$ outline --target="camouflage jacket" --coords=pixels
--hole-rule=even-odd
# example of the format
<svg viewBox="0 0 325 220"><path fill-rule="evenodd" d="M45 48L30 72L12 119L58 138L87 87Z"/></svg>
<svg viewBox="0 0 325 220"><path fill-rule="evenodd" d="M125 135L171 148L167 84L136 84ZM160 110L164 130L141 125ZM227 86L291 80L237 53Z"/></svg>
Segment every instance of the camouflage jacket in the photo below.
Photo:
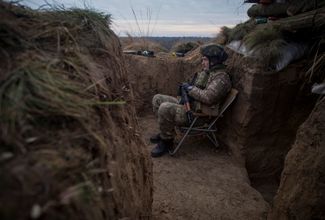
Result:
<svg viewBox="0 0 325 220"><path fill-rule="evenodd" d="M220 65L208 71L199 72L195 81L193 89L189 93L190 96L195 99L193 106L195 111L203 110L207 106L215 108L219 108L218 104L223 101L225 97L231 89L231 82L229 77L227 73L225 72L224 65Z"/></svg>

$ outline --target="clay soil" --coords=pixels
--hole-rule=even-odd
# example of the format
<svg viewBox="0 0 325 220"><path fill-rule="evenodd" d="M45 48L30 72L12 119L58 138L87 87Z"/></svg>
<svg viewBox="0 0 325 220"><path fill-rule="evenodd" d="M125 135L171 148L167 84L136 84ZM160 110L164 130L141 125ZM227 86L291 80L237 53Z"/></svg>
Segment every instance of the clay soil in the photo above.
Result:
<svg viewBox="0 0 325 220"><path fill-rule="evenodd" d="M224 147L217 151L207 140L201 137L191 137L174 157L167 155L160 158L153 158L153 173L154 185L153 208L153 220L184 219L195 219L266 219L267 212L269 207L260 193L250 186L250 183L245 169L238 164ZM155 146L148 141L150 136L158 132L157 122L153 114L149 113L138 119L149 151Z"/></svg>

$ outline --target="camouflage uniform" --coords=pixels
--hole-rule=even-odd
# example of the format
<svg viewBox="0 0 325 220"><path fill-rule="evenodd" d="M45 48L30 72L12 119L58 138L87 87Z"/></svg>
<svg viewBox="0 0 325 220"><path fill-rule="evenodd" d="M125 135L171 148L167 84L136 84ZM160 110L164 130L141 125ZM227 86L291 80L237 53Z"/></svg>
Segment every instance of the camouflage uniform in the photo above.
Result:
<svg viewBox="0 0 325 220"><path fill-rule="evenodd" d="M154 113L156 114L158 118L158 122L160 130L160 137L163 139L173 139L175 131L174 130L175 125L181 126L182 125L186 124L187 121L186 116L186 112L183 105L177 104L180 102L174 97L165 95L157 94L153 97L152 104Z"/></svg>
<svg viewBox="0 0 325 220"><path fill-rule="evenodd" d="M223 99L231 89L231 82L228 74L224 72L224 65L221 64L214 67L210 70L201 72L197 75L194 85L193 89L189 91L189 95L196 100L190 105L195 112L199 110L199 103L206 106L216 105L222 101ZM160 135L162 139L173 139L175 134L174 128L176 124L178 126L186 125L187 121L186 112L183 105L177 104L180 102L175 98L170 96L158 94L153 97L152 103L153 105L153 111L157 114L160 131Z"/></svg>

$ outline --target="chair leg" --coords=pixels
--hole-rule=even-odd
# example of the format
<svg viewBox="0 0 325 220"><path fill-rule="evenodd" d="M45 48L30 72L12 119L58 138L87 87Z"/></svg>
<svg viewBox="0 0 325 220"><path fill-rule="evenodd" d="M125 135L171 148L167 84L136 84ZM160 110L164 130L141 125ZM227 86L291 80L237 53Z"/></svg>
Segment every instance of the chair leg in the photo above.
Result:
<svg viewBox="0 0 325 220"><path fill-rule="evenodd" d="M217 149L219 148L219 144L215 134L213 133L215 132L210 132L208 133L207 134L207 135L209 139L214 145Z"/></svg>
<svg viewBox="0 0 325 220"><path fill-rule="evenodd" d="M183 143L185 139L188 135L192 129L194 125L198 118L199 117L195 117L189 128L187 129L186 133L185 133L180 141L174 150L172 151L169 150L169 154L172 156L176 154L176 153L179 149Z"/></svg>

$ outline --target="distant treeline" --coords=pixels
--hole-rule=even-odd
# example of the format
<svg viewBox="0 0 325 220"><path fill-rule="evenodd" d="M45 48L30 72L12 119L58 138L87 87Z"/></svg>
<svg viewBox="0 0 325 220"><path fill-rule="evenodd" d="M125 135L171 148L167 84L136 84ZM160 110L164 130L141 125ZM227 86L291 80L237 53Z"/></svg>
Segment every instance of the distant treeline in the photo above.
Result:
<svg viewBox="0 0 325 220"><path fill-rule="evenodd" d="M145 37L146 40L159 43L162 46L168 50L169 50L173 47L172 46L179 42L195 42L206 43L211 41L212 39L213 38L205 37ZM134 37L133 38L134 40L141 39L143 39L144 38ZM121 40L129 38L130 37L121 37L120 36Z"/></svg>

